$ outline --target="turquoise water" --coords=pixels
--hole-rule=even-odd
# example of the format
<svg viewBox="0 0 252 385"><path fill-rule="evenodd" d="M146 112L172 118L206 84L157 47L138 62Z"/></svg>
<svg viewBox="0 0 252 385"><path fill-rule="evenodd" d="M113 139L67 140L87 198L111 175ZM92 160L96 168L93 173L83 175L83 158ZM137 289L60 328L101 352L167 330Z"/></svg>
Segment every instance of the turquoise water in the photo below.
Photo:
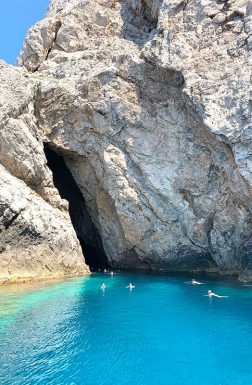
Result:
<svg viewBox="0 0 252 385"><path fill-rule="evenodd" d="M232 281L221 281L201 278L207 285L195 286L184 283L193 277L175 275L120 273L112 278L99 273L91 277L44 284L30 284L0 288L0 385L41 385L72 385L76 384L95 385L192 385L196 384L209 385L252 385L252 287L244 287ZM208 289L230 297L221 299L204 297ZM131 281L137 287L131 292L124 287ZM103 281L108 287L104 293L99 289Z"/></svg>

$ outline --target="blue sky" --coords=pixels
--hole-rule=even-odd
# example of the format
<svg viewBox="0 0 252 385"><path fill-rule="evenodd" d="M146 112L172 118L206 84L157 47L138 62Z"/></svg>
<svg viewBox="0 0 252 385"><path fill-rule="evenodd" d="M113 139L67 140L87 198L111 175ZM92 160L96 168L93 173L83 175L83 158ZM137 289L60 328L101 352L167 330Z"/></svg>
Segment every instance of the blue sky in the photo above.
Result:
<svg viewBox="0 0 252 385"><path fill-rule="evenodd" d="M44 17L50 0L1 0L0 11L0 58L10 64L16 64L16 59L21 48L26 33L31 26Z"/></svg>

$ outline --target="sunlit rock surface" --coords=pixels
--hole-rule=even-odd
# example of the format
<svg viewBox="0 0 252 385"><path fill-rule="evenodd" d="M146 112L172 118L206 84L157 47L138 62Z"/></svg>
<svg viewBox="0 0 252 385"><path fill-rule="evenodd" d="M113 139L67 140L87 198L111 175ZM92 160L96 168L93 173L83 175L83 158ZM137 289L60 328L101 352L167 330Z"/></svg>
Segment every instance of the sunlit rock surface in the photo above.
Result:
<svg viewBox="0 0 252 385"><path fill-rule="evenodd" d="M46 17L29 30L18 60L19 70L13 69L13 81L25 89L23 98L18 87L11 92L19 107L7 106L6 113L10 117L1 132L8 139L13 131L11 127L13 117L21 111L19 135L27 151L27 163L10 148L3 157L1 150L1 162L14 176L21 179L45 200L56 208L63 204L54 188L51 175L45 163L42 142L46 142L63 157L85 199L88 211L101 238L104 249L110 264L116 267L218 272L222 274L237 274L241 280L252 280L252 226L251 221L252 199L252 155L251 88L252 8L250 1L231 1L105 0L52 0ZM25 140L26 130L33 133ZM6 88L11 87L7 81Z"/></svg>
<svg viewBox="0 0 252 385"><path fill-rule="evenodd" d="M38 126L34 113L34 97L35 83L26 80L26 72L1 63L0 68L0 171L0 281L17 280L31 278L46 278L58 276L81 274L89 273L85 264L81 249L70 220L67 210L67 203L61 199L53 184L52 176L47 166L42 142L39 138Z"/></svg>

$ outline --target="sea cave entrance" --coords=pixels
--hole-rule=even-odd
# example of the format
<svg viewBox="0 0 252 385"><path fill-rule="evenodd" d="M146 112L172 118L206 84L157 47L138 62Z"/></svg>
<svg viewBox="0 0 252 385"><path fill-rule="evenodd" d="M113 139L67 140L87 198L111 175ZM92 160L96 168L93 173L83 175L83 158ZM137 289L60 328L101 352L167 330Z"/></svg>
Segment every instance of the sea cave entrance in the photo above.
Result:
<svg viewBox="0 0 252 385"><path fill-rule="evenodd" d="M69 202L69 212L71 220L77 236L80 242L86 263L90 266L90 268L95 270L104 268L109 266L102 244L99 234L92 221L87 209L85 200L80 190L66 164L62 155L58 153L46 142L44 145L44 150L46 157L48 166L51 170L53 174L53 179L55 187L57 188L61 197Z"/></svg>

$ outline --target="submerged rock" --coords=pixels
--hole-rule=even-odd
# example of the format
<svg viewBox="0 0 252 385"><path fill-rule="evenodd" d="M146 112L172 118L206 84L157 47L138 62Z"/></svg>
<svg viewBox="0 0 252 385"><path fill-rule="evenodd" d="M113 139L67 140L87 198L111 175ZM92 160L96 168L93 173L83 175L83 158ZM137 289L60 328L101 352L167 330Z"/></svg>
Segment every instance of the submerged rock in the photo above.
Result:
<svg viewBox="0 0 252 385"><path fill-rule="evenodd" d="M0 159L4 167L15 177L20 179L61 215L59 208L64 211L64 203L54 187L51 174L47 167L43 150L43 142L49 143L51 149L61 155L85 199L86 208L97 232L110 265L114 267L217 272L223 274L236 274L243 280L252 280L252 255L250 251L252 229L251 218L252 203L251 120L251 32L252 8L250 2L237 0L222 2L199 0L193 2L160 0L52 0L46 17L29 30L18 60L19 69L8 67L11 80L3 79L4 92L10 92L15 103L6 103L1 132L6 143L16 144L7 151L0 150ZM14 90L10 83L19 85ZM74 234L71 239L77 241Z"/></svg>

